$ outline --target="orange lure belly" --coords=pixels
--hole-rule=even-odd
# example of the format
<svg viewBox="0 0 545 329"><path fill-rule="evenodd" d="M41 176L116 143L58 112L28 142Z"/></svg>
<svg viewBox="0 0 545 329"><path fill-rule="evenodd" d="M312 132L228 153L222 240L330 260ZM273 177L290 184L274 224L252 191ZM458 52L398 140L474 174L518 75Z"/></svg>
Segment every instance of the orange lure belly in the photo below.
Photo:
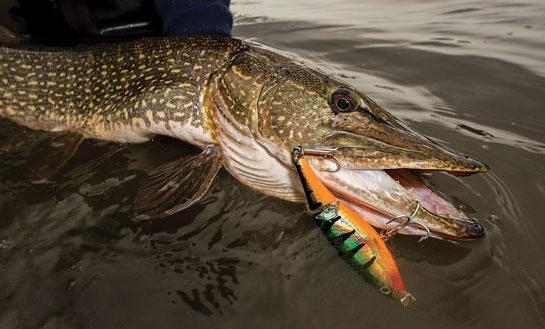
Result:
<svg viewBox="0 0 545 329"><path fill-rule="evenodd" d="M310 210L320 210L314 217L316 222L330 241L336 246L347 261L370 280L382 293L390 294L405 304L413 297L406 291L405 286L397 265L381 236L355 211L347 204L336 198L332 192L321 182L312 169L310 163L302 156L301 156L294 162L304 188Z"/></svg>

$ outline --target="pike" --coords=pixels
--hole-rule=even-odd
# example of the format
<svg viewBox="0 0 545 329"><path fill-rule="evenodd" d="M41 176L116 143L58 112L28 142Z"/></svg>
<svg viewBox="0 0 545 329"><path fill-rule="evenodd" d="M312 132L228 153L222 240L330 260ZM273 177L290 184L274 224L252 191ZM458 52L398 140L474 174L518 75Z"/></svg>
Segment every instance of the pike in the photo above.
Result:
<svg viewBox="0 0 545 329"><path fill-rule="evenodd" d="M74 153L83 139L88 138L123 143L142 143L157 135L165 135L202 148L200 154L161 165L148 176L137 193L137 211L150 217L162 217L173 214L196 203L206 192L222 165L240 182L259 192L293 202L305 202L303 188L291 161L291 151L298 145L335 149L334 158L314 158L311 163L320 179L340 199L349 204L378 228L391 229L401 224L390 219L411 216L411 222L398 231L405 234L426 235L453 240L469 240L483 236L484 228L431 191L417 173L421 171L441 171L459 175L485 172L489 169L485 164L445 148L407 127L364 94L337 79L265 47L232 38L199 36L150 38L127 42L68 48L50 48L12 41L0 44L0 116L32 129L56 132L56 138L65 149L45 172L50 176Z"/></svg>

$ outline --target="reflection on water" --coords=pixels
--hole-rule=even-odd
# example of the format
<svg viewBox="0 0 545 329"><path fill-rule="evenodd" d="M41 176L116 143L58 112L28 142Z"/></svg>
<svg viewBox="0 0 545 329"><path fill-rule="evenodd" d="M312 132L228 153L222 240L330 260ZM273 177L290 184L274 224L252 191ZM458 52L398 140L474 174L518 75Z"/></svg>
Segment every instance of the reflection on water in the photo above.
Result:
<svg viewBox="0 0 545 329"><path fill-rule="evenodd" d="M74 158L51 181L34 185L26 174L40 160L35 157L47 134L29 131L4 120L0 121L0 265L0 328L45 328L183 327L348 328L432 327L451 328L539 328L545 326L545 262L542 256L545 206L544 127L545 82L544 33L545 5L538 1L365 1L344 0L335 2L297 1L237 1L232 5L238 21L236 34L285 51L344 79L370 95L417 130L490 164L493 173L461 178L438 174L428 179L445 197L485 224L489 234L481 241L456 245L435 240L416 244L415 238L397 237L390 243L410 291L417 296L417 304L407 309L378 294L349 268L322 237L302 207L260 195L244 187L222 171L207 197L190 209L160 221L136 221L132 206L136 187L148 169L193 150L166 139L140 145L125 146L86 140Z"/></svg>

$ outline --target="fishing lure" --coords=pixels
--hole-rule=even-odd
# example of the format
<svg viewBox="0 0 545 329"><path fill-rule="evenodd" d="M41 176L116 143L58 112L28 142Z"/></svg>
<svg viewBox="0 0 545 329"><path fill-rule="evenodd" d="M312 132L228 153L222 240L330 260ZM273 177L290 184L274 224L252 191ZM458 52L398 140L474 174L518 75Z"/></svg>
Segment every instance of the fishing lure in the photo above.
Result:
<svg viewBox="0 0 545 329"><path fill-rule="evenodd" d="M305 159L305 155L328 158L335 162L332 154L335 150L323 149L311 149L307 150L297 146L293 152L293 161L302 183L309 209L316 212L314 216L315 222L333 245L338 248L339 252L355 269L366 277L381 293L391 295L399 300L405 305L415 298L405 289L404 283L395 260L388 249L382 237L355 211L345 203L335 197L319 179L313 171L309 162Z"/></svg>

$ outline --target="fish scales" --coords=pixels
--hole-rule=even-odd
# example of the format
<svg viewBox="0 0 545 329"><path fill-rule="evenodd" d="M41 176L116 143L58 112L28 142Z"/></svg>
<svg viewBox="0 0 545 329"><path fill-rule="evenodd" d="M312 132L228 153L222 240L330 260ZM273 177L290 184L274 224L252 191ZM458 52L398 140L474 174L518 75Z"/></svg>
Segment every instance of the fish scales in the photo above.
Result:
<svg viewBox="0 0 545 329"><path fill-rule="evenodd" d="M150 135L163 134L186 140L196 136L183 136L189 129L206 141L208 133L204 126L204 115L201 95L209 75L223 66L236 54L248 48L244 42L235 39L218 37L190 37L186 38L166 37L120 43L70 48L55 48L39 47L23 44L0 44L0 115L33 129L52 131L70 130L79 132L87 137L123 142L146 141Z"/></svg>
<svg viewBox="0 0 545 329"><path fill-rule="evenodd" d="M487 166L462 154L452 152L410 129L364 94L336 78L265 47L231 38L198 36L184 38L166 37L73 48L44 48L16 42L0 43L0 115L27 127L51 131L65 131L70 144L53 168L62 165L83 137L130 143L144 142L154 135L168 135L209 151L210 166L180 162L190 168L208 169L210 178L217 172L219 163L243 184L268 195L294 202L304 202L303 194L291 161L291 151L298 145L335 149L334 160L323 163L327 167L338 164L336 172L319 171L318 175L338 197L355 206L376 226L387 229L394 225L389 218L403 216L422 226L406 227L399 232L462 240L483 237L484 228L435 195L410 170L432 170L463 174L488 171ZM195 190L197 197L171 193L181 199L196 200L207 190ZM393 173L399 169L409 174L409 180ZM163 169L184 167L177 164ZM166 214L173 209L160 209ZM73 131L81 138L71 137ZM169 172L174 177L186 177Z"/></svg>

